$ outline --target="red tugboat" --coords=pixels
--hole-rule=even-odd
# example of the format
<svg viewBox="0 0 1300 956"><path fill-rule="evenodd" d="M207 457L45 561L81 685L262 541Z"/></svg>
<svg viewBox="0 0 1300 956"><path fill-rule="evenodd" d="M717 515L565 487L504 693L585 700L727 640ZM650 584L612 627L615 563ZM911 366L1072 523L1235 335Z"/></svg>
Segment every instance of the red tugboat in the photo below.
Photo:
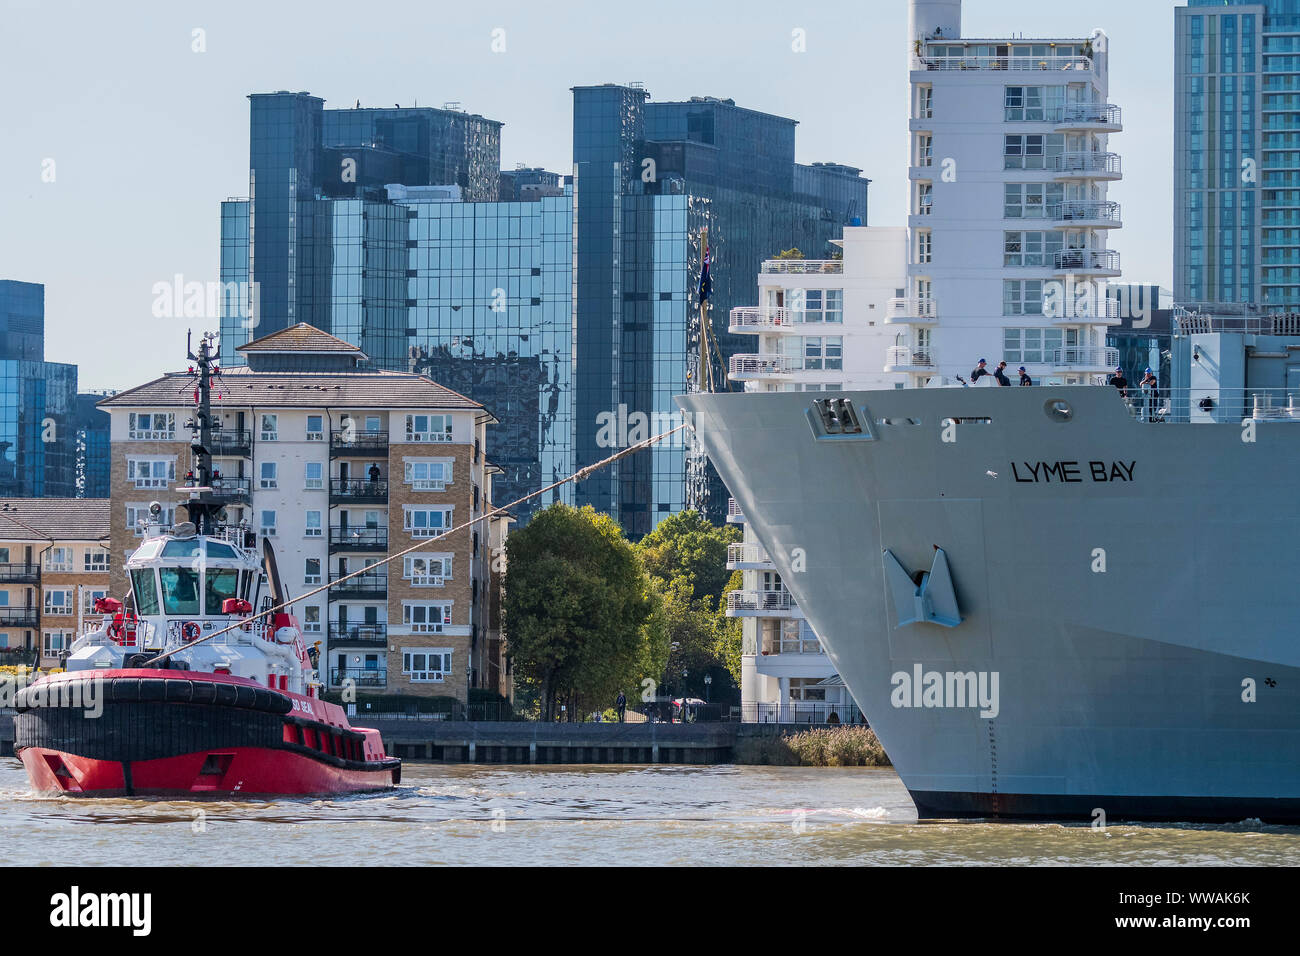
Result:
<svg viewBox="0 0 1300 956"><path fill-rule="evenodd" d="M306 646L279 578L272 548L249 529L226 526L221 502L213 500L210 436L211 336L203 336L197 357L196 411L191 423L195 467L184 503L189 520L168 530L159 524L162 506L153 504L142 544L125 564L131 588L125 600L101 599L95 608L104 620L73 643L64 672L41 678L16 694L16 748L36 792L56 795L190 797L325 795L384 789L400 782L400 760L385 754L379 731L351 727L343 708L319 698L318 648Z"/></svg>

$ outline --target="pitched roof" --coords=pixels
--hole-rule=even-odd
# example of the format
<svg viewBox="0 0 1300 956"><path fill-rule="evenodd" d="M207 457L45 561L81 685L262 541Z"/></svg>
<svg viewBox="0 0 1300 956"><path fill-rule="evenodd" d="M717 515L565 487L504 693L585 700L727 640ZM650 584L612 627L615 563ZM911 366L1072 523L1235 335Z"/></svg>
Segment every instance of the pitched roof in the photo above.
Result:
<svg viewBox="0 0 1300 956"><path fill-rule="evenodd" d="M448 409L484 409L481 404L422 375L407 372L350 369L341 371L253 371L243 365L223 369L213 385L213 406L305 408ZM150 406L192 408L195 377L190 372L169 372L161 378L105 398L96 404L103 408Z"/></svg>
<svg viewBox="0 0 1300 956"><path fill-rule="evenodd" d="M25 540L47 538L58 540L97 540L108 537L110 530L110 498L0 498L0 540Z"/></svg>
<svg viewBox="0 0 1300 956"><path fill-rule="evenodd" d="M313 353L353 353L364 359L364 354L360 348L333 335L325 332L305 322L301 322L288 328L276 331L244 344L236 347L237 352L283 352L287 351Z"/></svg>

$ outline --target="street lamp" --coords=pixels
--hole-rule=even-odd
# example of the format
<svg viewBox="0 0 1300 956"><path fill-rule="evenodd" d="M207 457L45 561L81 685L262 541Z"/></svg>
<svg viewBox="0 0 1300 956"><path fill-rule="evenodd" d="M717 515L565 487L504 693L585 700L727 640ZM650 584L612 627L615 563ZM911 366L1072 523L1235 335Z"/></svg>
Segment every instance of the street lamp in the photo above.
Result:
<svg viewBox="0 0 1300 956"><path fill-rule="evenodd" d="M704 681L706 696L706 703L710 703L710 690L713 676L706 674Z"/></svg>

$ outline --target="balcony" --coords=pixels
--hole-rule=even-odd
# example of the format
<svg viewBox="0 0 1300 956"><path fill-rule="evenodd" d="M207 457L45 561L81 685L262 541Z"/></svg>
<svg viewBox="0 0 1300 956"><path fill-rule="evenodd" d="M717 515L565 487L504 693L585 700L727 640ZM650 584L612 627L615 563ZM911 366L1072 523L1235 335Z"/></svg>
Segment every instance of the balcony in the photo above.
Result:
<svg viewBox="0 0 1300 956"><path fill-rule="evenodd" d="M0 584L37 584L40 580L40 566L35 563L0 563Z"/></svg>
<svg viewBox="0 0 1300 956"><path fill-rule="evenodd" d="M733 334L750 334L774 330L778 331L806 324L807 311L773 307L740 307L731 309L729 331ZM823 315L818 311L817 316Z"/></svg>
<svg viewBox="0 0 1300 956"><path fill-rule="evenodd" d="M366 571L335 584L346 575L335 573L330 575L330 597L334 600L354 600L385 599L387 594L387 574L383 572L370 572Z"/></svg>
<svg viewBox="0 0 1300 956"><path fill-rule="evenodd" d="M796 357L782 354L740 354L731 356L729 364L729 377L737 381L755 380L792 375L800 365Z"/></svg>
<svg viewBox="0 0 1300 956"><path fill-rule="evenodd" d="M938 321L934 300L929 298L893 298L888 301L884 320L885 324L932 325Z"/></svg>
<svg viewBox="0 0 1300 956"><path fill-rule="evenodd" d="M761 656L773 656L801 654L820 655L826 653L819 641L814 637L803 639L799 637L775 637L762 640Z"/></svg>
<svg viewBox="0 0 1300 956"><path fill-rule="evenodd" d="M222 477L212 479L211 484L213 500L225 503L245 503L250 500L251 492L251 478L228 478Z"/></svg>
<svg viewBox="0 0 1300 956"><path fill-rule="evenodd" d="M761 273L770 274L802 275L807 274L843 274L843 259L823 260L791 259L764 260L761 267Z"/></svg>
<svg viewBox="0 0 1300 956"><path fill-rule="evenodd" d="M1051 351L1049 364L1057 371L1102 372L1113 370L1119 364L1119 350L1114 348L1092 347L1068 347Z"/></svg>
<svg viewBox="0 0 1300 956"><path fill-rule="evenodd" d="M212 456L243 457L251 457L251 432L247 430L230 430L220 429L211 432L208 445L208 450Z"/></svg>
<svg viewBox="0 0 1300 956"><path fill-rule="evenodd" d="M388 533L386 528L374 528L363 526L329 526L329 549L330 553L343 552L385 551L388 547Z"/></svg>
<svg viewBox="0 0 1300 956"><path fill-rule="evenodd" d="M726 519L728 523L739 524L744 524L746 519L738 504L734 498L728 498L728 511Z"/></svg>
<svg viewBox="0 0 1300 956"><path fill-rule="evenodd" d="M373 688L385 688L387 684L387 678L386 669L354 668L331 668L329 672L331 688L341 687L345 680L351 680L356 687Z"/></svg>
<svg viewBox="0 0 1300 956"><path fill-rule="evenodd" d="M925 55L913 58L913 69L932 71L964 70L1023 71L1068 71L1088 72L1093 70L1092 57L1085 55L1054 55L1047 53L1035 56L1030 53L1022 54L1004 46L1000 55L982 55L970 49L970 55L930 55L931 46L926 44ZM935 40L936 44L948 49L960 42L951 40Z"/></svg>
<svg viewBox="0 0 1300 956"><path fill-rule="evenodd" d="M1114 181L1122 178L1121 158L1118 154L1105 152L1070 152L1052 157L1051 167L1056 181Z"/></svg>
<svg viewBox="0 0 1300 956"><path fill-rule="evenodd" d="M934 372L936 365L933 350L928 347L896 346L887 350L887 363L883 370L888 373L907 372Z"/></svg>
<svg viewBox="0 0 1300 956"><path fill-rule="evenodd" d="M388 481L382 480L356 479L352 478L342 479L336 478L330 480L330 504L383 504L388 502Z"/></svg>
<svg viewBox="0 0 1300 956"><path fill-rule="evenodd" d="M787 617L801 616L791 594L783 590L763 590L749 591L742 590L726 592L726 615L732 617Z"/></svg>
<svg viewBox="0 0 1300 956"><path fill-rule="evenodd" d="M346 646L370 646L387 647L386 623L356 623L330 622L328 632L328 639L331 647Z"/></svg>
<svg viewBox="0 0 1300 956"><path fill-rule="evenodd" d="M1087 281L1067 283L1060 307L1045 306L1043 314L1056 326L1119 325L1119 301L1107 296L1103 284Z"/></svg>
<svg viewBox="0 0 1300 956"><path fill-rule="evenodd" d="M1097 103L1071 104L1058 109L1053 119L1056 130L1062 132L1090 132L1101 133L1120 132L1123 127L1120 107L1114 105Z"/></svg>
<svg viewBox="0 0 1300 956"><path fill-rule="evenodd" d="M1060 251L1054 255L1053 270L1057 274L1114 277L1121 275L1120 252L1113 250L1088 250L1081 249Z"/></svg>
<svg viewBox="0 0 1300 956"><path fill-rule="evenodd" d="M389 445L389 437L387 432L359 431L352 429L330 431L330 457L362 456L360 457L386 456Z"/></svg>
<svg viewBox="0 0 1300 956"><path fill-rule="evenodd" d="M774 567L770 557L761 545L742 543L734 543L728 545L726 566L728 570L769 570Z"/></svg>
<svg viewBox="0 0 1300 956"><path fill-rule="evenodd" d="M16 627L37 628L40 623L40 608L33 606L31 607L0 607L0 627Z"/></svg>
<svg viewBox="0 0 1300 956"><path fill-rule="evenodd" d="M1070 200L1047 206L1047 217L1053 228L1064 229L1076 229L1099 228L1105 229L1120 228L1122 224L1119 204L1111 201L1077 200Z"/></svg>

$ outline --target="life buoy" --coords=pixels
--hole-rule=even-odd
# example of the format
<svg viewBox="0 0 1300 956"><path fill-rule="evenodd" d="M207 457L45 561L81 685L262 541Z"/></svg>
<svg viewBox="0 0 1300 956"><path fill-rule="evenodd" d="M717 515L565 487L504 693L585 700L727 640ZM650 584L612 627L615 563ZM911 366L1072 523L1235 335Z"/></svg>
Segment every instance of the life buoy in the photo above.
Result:
<svg viewBox="0 0 1300 956"><path fill-rule="evenodd" d="M181 631L182 638L186 643L191 642L199 638L201 634L201 626L196 622L190 621L182 624Z"/></svg>

